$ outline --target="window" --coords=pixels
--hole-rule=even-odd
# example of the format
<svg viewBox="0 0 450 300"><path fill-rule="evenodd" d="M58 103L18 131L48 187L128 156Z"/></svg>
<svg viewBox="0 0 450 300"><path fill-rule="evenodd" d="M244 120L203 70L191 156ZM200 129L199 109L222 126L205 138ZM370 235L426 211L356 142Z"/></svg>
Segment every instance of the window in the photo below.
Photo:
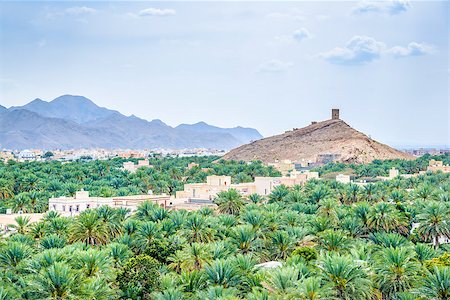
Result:
<svg viewBox="0 0 450 300"><path fill-rule="evenodd" d="M53 204L53 210L57 211L56 210L56 206L57 205Z"/></svg>
<svg viewBox="0 0 450 300"><path fill-rule="evenodd" d="M72 206L69 206L69 212L72 212Z"/></svg>
<svg viewBox="0 0 450 300"><path fill-rule="evenodd" d="M80 211L79 210L79 205L76 205L76 212Z"/></svg>
<svg viewBox="0 0 450 300"><path fill-rule="evenodd" d="M66 207L64 204L62 207L62 211L65 211Z"/></svg>

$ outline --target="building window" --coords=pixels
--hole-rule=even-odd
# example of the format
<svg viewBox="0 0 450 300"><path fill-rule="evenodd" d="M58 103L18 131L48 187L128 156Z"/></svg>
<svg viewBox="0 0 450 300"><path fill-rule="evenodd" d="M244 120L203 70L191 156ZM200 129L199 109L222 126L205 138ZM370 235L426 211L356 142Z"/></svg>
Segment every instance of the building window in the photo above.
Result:
<svg viewBox="0 0 450 300"><path fill-rule="evenodd" d="M69 212L72 212L72 206L69 206Z"/></svg>
<svg viewBox="0 0 450 300"><path fill-rule="evenodd" d="M79 205L76 205L76 212L79 212Z"/></svg>
<svg viewBox="0 0 450 300"><path fill-rule="evenodd" d="M66 208L64 204L62 207L62 211L65 211Z"/></svg>
<svg viewBox="0 0 450 300"><path fill-rule="evenodd" d="M53 204L53 210L57 211L56 210L56 206L57 205Z"/></svg>

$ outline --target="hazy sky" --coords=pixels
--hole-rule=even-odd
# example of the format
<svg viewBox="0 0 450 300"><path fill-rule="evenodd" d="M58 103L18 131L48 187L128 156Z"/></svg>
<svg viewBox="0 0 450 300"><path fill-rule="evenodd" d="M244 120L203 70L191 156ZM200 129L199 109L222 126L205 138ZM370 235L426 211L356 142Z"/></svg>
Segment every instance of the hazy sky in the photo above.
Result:
<svg viewBox="0 0 450 300"><path fill-rule="evenodd" d="M0 104L5 106L22 105L35 98L51 100L62 94L84 95L100 105L147 119L161 119L170 125L202 121L224 127L240 125L256 128L266 136L328 118L332 107L341 108L341 116L347 123L384 143L395 145L449 145L449 13L449 2L368 1L358 2L80 2L0 2Z"/></svg>

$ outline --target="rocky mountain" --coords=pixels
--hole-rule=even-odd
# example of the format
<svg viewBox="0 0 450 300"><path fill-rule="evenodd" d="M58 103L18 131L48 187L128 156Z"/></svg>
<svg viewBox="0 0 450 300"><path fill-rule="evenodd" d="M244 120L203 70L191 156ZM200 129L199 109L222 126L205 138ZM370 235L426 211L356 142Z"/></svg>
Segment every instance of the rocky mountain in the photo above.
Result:
<svg viewBox="0 0 450 300"><path fill-rule="evenodd" d="M240 127L240 126L232 128L222 128L210 125L204 122L199 122L194 124L180 124L175 128L179 129L201 133L222 133L226 134L226 133L230 134L239 140L243 144L248 143L252 141L258 140L262 138L262 136L256 129Z"/></svg>
<svg viewBox="0 0 450 300"><path fill-rule="evenodd" d="M220 128L203 123L200 131L197 126L184 124L174 128L159 120L148 121L134 116L126 116L116 111L97 106L93 101L81 96L64 95L49 102L38 99L32 101L26 105L4 109L0 108L0 148L18 149L33 148L55 149L82 148L92 147L141 149L148 148L211 148L227 150L236 147L261 135L254 129L238 127L229 129Z"/></svg>
<svg viewBox="0 0 450 300"><path fill-rule="evenodd" d="M370 138L366 135L354 129L342 120L338 119L332 119L321 122L314 123L306 127L286 132L282 134L262 139L239 147L230 151L223 157L224 159L249 161L254 160L260 160L264 162L273 162L287 159L296 162L317 162L331 154L335 161L354 163L367 163L377 159L412 159L413 157L407 154L380 143Z"/></svg>
<svg viewBox="0 0 450 300"><path fill-rule="evenodd" d="M67 120L71 120L78 123L85 123L105 118L113 114L119 114L118 112L97 106L95 103L83 96L63 95L49 102L44 101L38 98L23 106L15 107L11 107L10 110L25 109L39 114L45 117L59 118Z"/></svg>

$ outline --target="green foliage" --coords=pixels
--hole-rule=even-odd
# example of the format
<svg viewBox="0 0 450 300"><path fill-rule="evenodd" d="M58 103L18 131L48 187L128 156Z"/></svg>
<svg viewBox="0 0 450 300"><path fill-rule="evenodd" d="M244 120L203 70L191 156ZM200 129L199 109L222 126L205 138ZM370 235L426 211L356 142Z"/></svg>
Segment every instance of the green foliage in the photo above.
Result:
<svg viewBox="0 0 450 300"><path fill-rule="evenodd" d="M317 250L313 248L309 247L297 247L292 253L293 257L294 255L297 256L301 257L306 260L304 261L309 261L316 260L318 255Z"/></svg>
<svg viewBox="0 0 450 300"><path fill-rule="evenodd" d="M118 285L125 299L131 298L132 299L149 299L151 293L157 290L160 284L159 263L153 258L145 254L141 254L126 261L120 270L117 279Z"/></svg>
<svg viewBox="0 0 450 300"><path fill-rule="evenodd" d="M448 299L450 257L448 244L444 244L450 218L450 174L428 173L413 179L403 178L362 186L338 184L334 181L316 180L294 187L279 186L266 197L254 195L246 199L233 189L218 195L216 209L207 208L192 212L167 210L145 201L131 215L127 210L104 207L88 210L74 217L65 217L50 211L38 222L32 223L26 216L19 216L10 227L14 230L0 240L0 299L278 299L378 299L389 300ZM173 193L188 182L203 181L208 174L233 175L233 182L247 181L255 176L277 175L274 171L258 162L251 163L219 161L213 164L213 158L152 158L153 169L140 169L133 174L120 170L123 160L96 161L86 160L63 164L53 161L34 163L16 163L0 164L0 205L24 211L46 211L48 196L68 195L83 187L93 195L122 195L145 192L149 189ZM376 161L366 166L350 166L362 174L381 174L388 171L393 162ZM425 167L428 157L416 162L394 162L404 168L414 169L418 162ZM193 160L209 170L185 168ZM263 268L259 264L268 263L276 268Z"/></svg>

